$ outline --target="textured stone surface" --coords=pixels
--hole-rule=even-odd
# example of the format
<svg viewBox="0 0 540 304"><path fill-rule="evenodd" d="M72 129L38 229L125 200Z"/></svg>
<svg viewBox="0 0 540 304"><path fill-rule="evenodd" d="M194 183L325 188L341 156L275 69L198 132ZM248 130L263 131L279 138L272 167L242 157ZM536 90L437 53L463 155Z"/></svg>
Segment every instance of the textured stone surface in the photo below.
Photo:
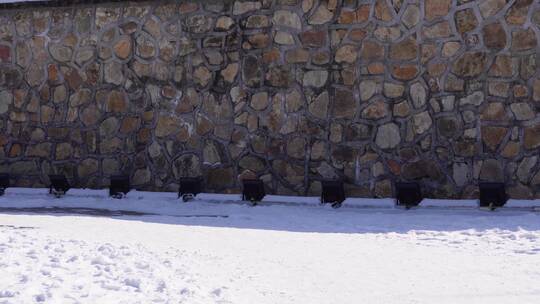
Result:
<svg viewBox="0 0 540 304"><path fill-rule="evenodd" d="M174 188L181 176L203 176L208 191L239 192L238 176L263 177L270 193L305 194L323 178L342 178L348 187L362 187L367 196L392 196L392 181L415 179L438 189L433 196L467 196L467 187L481 180L504 181L514 197L539 197L540 167L536 154L540 146L540 75L537 68L537 35L540 19L537 2L529 0L410 0L339 1L289 0L233 0L208 2L182 1L174 5L157 2L133 2L126 8L107 2L76 4L59 14L55 3L35 10L31 15L15 14L16 9L1 10L0 45L0 153L3 167L15 176L15 183L24 178L30 185L40 185L43 174L57 161L70 168L81 187L113 174L129 174L137 188L155 190Z"/></svg>

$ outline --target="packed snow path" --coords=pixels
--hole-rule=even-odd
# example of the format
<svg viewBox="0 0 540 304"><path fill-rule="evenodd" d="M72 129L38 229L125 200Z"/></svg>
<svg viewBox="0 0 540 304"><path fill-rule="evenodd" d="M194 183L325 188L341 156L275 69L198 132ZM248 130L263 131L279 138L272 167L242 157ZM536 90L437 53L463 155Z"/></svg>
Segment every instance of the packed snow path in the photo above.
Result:
<svg viewBox="0 0 540 304"><path fill-rule="evenodd" d="M13 203L26 207L62 205L85 206L92 200L101 208L113 203L122 209L146 212L152 207L162 215L93 216L25 211L21 212L0 212L0 303L281 303L540 303L540 213L527 211L501 211L491 212L475 210L418 209L414 210L344 208L335 210L328 207L280 205L250 207L245 205L196 202L186 204L173 200L165 201L139 199L116 201L68 197L59 200L38 198L21 200L10 194L0 199L0 207L13 207Z"/></svg>

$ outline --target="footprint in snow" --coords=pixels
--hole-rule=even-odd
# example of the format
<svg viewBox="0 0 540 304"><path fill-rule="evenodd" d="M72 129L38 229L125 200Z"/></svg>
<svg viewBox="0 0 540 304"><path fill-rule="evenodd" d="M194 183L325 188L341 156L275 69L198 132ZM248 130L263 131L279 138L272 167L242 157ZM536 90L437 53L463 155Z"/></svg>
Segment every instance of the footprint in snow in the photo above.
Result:
<svg viewBox="0 0 540 304"><path fill-rule="evenodd" d="M14 292L7 290L0 290L0 298L11 298L15 296L15 292Z"/></svg>

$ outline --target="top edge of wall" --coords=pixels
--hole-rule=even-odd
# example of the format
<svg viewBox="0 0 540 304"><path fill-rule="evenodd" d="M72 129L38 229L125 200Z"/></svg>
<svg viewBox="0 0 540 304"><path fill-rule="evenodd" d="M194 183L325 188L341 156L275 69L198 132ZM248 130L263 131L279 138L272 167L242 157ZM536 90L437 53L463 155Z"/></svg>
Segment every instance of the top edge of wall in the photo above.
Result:
<svg viewBox="0 0 540 304"><path fill-rule="evenodd" d="M197 2L227 2L231 0L153 0L155 1L149 0L92 0L29 0L27 1L20 1L16 2L0 3L0 10L9 9L14 9L37 8L41 7L46 8L64 7L101 4L137 3L174 3Z"/></svg>

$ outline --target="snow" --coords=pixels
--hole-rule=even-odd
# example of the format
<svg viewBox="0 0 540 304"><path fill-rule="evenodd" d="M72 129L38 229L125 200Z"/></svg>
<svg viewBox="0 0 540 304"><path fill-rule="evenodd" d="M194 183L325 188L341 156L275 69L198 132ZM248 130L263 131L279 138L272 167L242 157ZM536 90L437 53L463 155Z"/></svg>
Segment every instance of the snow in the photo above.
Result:
<svg viewBox="0 0 540 304"><path fill-rule="evenodd" d="M516 208L502 208L492 212L478 209L474 201L454 201L424 200L420 207L409 210L394 207L392 200L348 199L340 210L318 205L318 199L272 196L255 208L241 203L237 195L202 194L195 202L183 203L172 193L130 192L125 200L108 199L104 190L72 190L60 200L50 197L44 189L8 189L0 203L0 303L304 303L540 303L540 214L532 208L540 206L539 201L512 201ZM54 207L95 209L135 211L152 215L96 216L58 212Z"/></svg>

